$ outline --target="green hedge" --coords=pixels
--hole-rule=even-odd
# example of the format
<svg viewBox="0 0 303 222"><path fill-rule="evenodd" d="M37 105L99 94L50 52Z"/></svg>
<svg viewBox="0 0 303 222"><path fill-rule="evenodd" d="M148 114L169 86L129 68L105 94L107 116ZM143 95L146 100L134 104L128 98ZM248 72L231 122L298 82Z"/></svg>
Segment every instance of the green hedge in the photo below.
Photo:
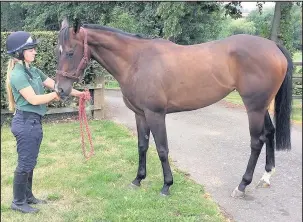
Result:
<svg viewBox="0 0 303 222"><path fill-rule="evenodd" d="M42 32L30 32L35 38L41 40L37 48L37 52L36 58L33 65L42 70L45 74L51 78L54 78L56 73L55 72L57 64L56 61L56 51L58 32L40 31ZM5 85L7 64L9 57L6 53L6 46L5 44L7 37L10 33L6 32L1 32L1 109L7 109L7 105ZM88 84L93 82L95 76L94 71L97 67L100 71L101 70L100 74L104 75L108 74L105 69L102 68L97 62L93 61L89 65L85 71L84 83ZM70 105L73 101L72 97L71 100L66 101L64 104L61 102L53 102L48 104L49 107L65 107ZM75 89L79 87L79 85L75 85ZM46 92L50 92L50 90L46 90Z"/></svg>

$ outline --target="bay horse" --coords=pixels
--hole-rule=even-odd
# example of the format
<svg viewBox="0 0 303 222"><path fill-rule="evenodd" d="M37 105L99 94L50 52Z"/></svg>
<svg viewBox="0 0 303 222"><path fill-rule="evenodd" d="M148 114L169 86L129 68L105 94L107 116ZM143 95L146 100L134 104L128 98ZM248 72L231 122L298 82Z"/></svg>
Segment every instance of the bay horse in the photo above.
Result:
<svg viewBox="0 0 303 222"><path fill-rule="evenodd" d="M265 186L270 184L270 176L274 172L275 162L274 150L291 150L290 131L290 120L292 105L292 77L293 65L291 57L285 48L265 38L243 34L231 36L221 40L192 45L179 45L164 39L158 39L146 38L116 29L99 25L89 24L80 25L78 20L70 28L68 21L64 18L58 37L58 62L55 83L55 89L61 98L68 96L71 91L73 83L83 78L84 71L90 59L94 59L110 73L119 83L126 106L134 112L137 126L139 161L137 175L131 184L139 187L141 182L146 176L146 155L149 145L150 131L153 135L163 171L164 183L161 191L161 195L169 195L169 188L174 183L168 157L169 153L165 120L166 114L177 112L194 110L208 106L222 99L234 90L238 91L246 108L249 122L249 129L251 140L251 153L247 167L240 183L232 193L232 197L244 197L246 186L251 183L256 164L263 145L266 144L266 157L265 172L259 183ZM275 127L272 121L267 108L275 98Z"/></svg>

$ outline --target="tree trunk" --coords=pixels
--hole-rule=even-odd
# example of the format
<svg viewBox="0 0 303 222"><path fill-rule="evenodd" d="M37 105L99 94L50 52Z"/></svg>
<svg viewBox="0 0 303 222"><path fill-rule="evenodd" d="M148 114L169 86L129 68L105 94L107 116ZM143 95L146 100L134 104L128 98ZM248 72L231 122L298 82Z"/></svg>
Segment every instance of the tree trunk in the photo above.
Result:
<svg viewBox="0 0 303 222"><path fill-rule="evenodd" d="M277 43L279 43L280 42L278 37L279 31L280 33L280 29L281 11L281 2L276 2L275 4L275 8L274 15L272 23L270 39ZM274 98L270 104L269 109L270 112L274 112L274 106L275 100Z"/></svg>
<svg viewBox="0 0 303 222"><path fill-rule="evenodd" d="M278 35L280 31L280 27L281 13L281 2L276 2L275 5L274 17L273 18L271 30L271 34L270 39L276 42L277 44L279 40Z"/></svg>
<svg viewBox="0 0 303 222"><path fill-rule="evenodd" d="M274 17L272 22L271 33L270 39L274 41L278 44L282 45L287 48L290 53L294 52L293 51L293 35L291 29L291 10L293 3L291 2L276 2L275 6ZM274 110L274 98L270 105L269 110L272 111Z"/></svg>

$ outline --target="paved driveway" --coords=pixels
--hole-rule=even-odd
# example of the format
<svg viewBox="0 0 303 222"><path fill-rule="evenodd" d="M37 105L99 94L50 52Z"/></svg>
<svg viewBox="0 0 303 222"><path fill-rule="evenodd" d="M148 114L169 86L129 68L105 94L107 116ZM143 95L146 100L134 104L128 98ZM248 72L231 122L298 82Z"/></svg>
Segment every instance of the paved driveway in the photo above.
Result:
<svg viewBox="0 0 303 222"><path fill-rule="evenodd" d="M173 164L183 171L188 172L193 180L204 185L206 190L212 197L233 220L241 222L302 222L302 128L299 126L294 126L292 132L292 152L276 152L276 173L271 178L271 185L270 189L264 188L255 189L255 185L262 176L264 172L265 162L265 149L262 150L255 172L253 181L251 185L247 187L247 197L244 199L234 199L230 197L231 192L239 183L246 168L250 152L250 141L248 127L248 120L245 110L240 108L227 108L221 101L211 106L199 110L172 114L167 115L166 119L170 157L173 161ZM107 117L112 119L117 122L125 125L130 129L136 132L134 113L126 107L122 99L122 95L120 91L107 90L105 94L105 98L107 106ZM173 185L170 192L173 194ZM150 144L154 144L153 139Z"/></svg>

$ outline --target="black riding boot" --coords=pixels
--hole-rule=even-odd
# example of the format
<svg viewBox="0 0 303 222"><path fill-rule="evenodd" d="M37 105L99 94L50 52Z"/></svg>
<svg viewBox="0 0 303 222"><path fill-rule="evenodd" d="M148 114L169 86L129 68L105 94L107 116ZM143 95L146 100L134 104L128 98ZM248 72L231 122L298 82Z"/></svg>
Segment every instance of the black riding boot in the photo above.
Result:
<svg viewBox="0 0 303 222"><path fill-rule="evenodd" d="M35 198L32 192L32 188L33 176L33 171L32 171L29 173L28 180L26 194L27 199L27 203L30 204L45 204L48 203L44 200L42 200Z"/></svg>
<svg viewBox="0 0 303 222"><path fill-rule="evenodd" d="M28 173L21 173L15 172L14 179L13 189L14 199L11 205L11 209L22 212L23 213L35 213L39 211L39 209L33 208L26 202L26 193L28 177Z"/></svg>

